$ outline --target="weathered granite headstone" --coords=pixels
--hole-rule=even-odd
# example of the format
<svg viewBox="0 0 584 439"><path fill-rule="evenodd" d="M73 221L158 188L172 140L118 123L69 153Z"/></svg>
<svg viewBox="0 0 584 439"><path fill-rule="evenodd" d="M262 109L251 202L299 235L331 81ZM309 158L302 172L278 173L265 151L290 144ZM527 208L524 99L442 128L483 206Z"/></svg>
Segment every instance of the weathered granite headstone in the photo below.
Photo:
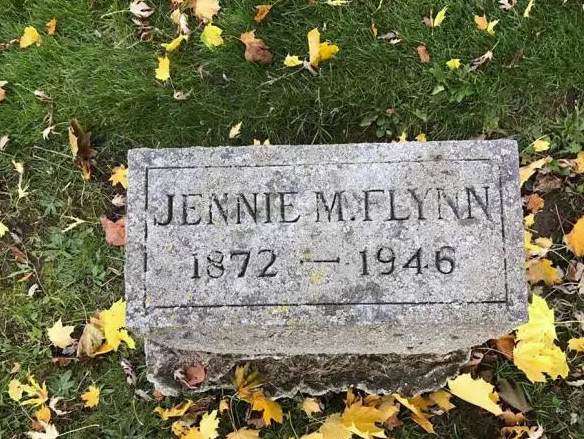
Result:
<svg viewBox="0 0 584 439"><path fill-rule="evenodd" d="M509 331L524 320L527 300L523 268L522 216L519 190L517 145L513 140L483 141L295 146L264 146L172 149L137 149L129 151L128 232L126 283L129 326L145 335L149 377L163 392L174 393L177 388L171 373L178 368L201 362L208 371L201 390L227 385L235 363L251 361L261 369L280 394L303 390L317 393L353 384L372 391L389 390L413 392L438 386L465 361L470 347Z"/></svg>

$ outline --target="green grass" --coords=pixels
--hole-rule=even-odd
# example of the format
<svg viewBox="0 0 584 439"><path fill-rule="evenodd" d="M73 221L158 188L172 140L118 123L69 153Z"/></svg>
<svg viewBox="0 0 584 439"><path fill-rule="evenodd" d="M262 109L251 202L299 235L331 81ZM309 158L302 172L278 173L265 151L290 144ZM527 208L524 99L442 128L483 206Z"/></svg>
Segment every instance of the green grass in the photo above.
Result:
<svg viewBox="0 0 584 439"><path fill-rule="evenodd" d="M137 370L139 388L149 390L141 347L62 367L54 366L44 330L60 317L65 323L78 325L123 295L123 251L106 245L98 221L99 215L122 216L125 209L112 206L110 199L120 191L107 182L113 166L124 163L127 150L136 147L247 144L256 138L279 144L327 143L376 140L375 126L359 126L364 117L381 115L390 107L399 113L389 121L393 139L404 130L410 139L424 131L430 140L509 137L517 139L522 149L542 134L564 135L557 125L584 98L584 20L580 1L538 1L529 20L520 16L528 1L520 0L516 11L502 12L494 1L356 0L341 9L304 0L280 0L259 27L253 21L255 1L225 0L215 24L225 30L226 45L211 52L198 41L200 30L191 22L194 34L181 51L171 54L171 81L163 85L153 78L161 43L170 41L175 36L166 1L156 1L157 11L150 19L155 29L155 41L144 45L136 40L125 0L0 0L0 43L18 38L27 24L40 30L53 16L59 20L56 36L45 36L42 46L0 52L0 81L8 81L6 99L0 103L0 135L12 138L5 151L0 151L0 218L20 240L40 277L19 284L18 266L8 246L14 239L6 235L0 243L0 437L16 438L30 427L29 413L10 400L6 391L14 361L47 382L51 395L60 395L71 403L79 403L78 395L93 382L103 388L102 402L96 411L79 410L56 421L60 432L96 425L66 436L72 438L170 438L167 424L151 413L157 402L142 400L126 383L119 359L126 356ZM507 361L495 367L496 374L522 386L534 408L528 418L545 426L548 438L583 438L583 391L560 382L533 386ZM458 400L459 407L449 415L433 419L440 438L494 438L500 421ZM336 58L325 63L316 77L304 70L287 69L281 64L287 53L304 56L307 51L306 32L315 27L341 48ZM96 157L90 181L84 182L70 157L66 125L74 116L92 136ZM245 62L239 34L254 28L274 52L274 64L266 68ZM298 407L299 398L283 402L291 417L283 425L266 430L265 437L272 439L302 435L308 422ZM443 64L451 58L459 58L466 64L492 48L495 59L476 72L450 71ZM48 106L32 94L40 89L53 99L57 136L42 140ZM493 37L478 31L471 20L474 13L501 20ZM421 24L422 17L447 5L449 17L432 33ZM17 176L11 161L24 161L29 197L17 200ZM394 46L373 38L370 27L373 19L382 33L397 29L404 41ZM430 437L404 415L405 425L392 433L399 438ZM431 54L431 65L422 65L415 50L424 43ZM242 135L234 141L228 138L229 127L242 120ZM64 234L62 230L72 221L69 216L89 221ZM328 409L342 406L339 395L324 399ZM583 305L559 294L570 306L561 319L572 320L569 308ZM578 332L573 324L561 332L563 343ZM26 297L29 286L38 281L42 287L33 298ZM186 101L173 100L174 91L192 92ZM510 66L517 51L524 49L525 57L515 66ZM570 354L573 370L583 358ZM439 84L447 84L444 93L431 94ZM464 89L466 96L458 103L454 96ZM202 78L197 71L201 65L208 74ZM580 415L573 424L571 413Z"/></svg>

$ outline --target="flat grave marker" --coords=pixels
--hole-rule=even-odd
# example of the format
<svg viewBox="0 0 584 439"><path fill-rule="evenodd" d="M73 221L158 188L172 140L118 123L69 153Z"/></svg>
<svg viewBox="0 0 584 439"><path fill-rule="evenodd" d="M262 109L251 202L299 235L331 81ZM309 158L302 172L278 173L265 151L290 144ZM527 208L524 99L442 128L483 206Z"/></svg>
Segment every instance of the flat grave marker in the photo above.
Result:
<svg viewBox="0 0 584 439"><path fill-rule="evenodd" d="M442 354L470 347L512 329L525 319L527 300L523 269L522 213L519 191L517 145L513 140L296 146L265 146L169 149L163 150L137 149L129 151L128 232L126 280L129 326L142 331L149 340L172 349L221 354L258 355L301 355Z"/></svg>

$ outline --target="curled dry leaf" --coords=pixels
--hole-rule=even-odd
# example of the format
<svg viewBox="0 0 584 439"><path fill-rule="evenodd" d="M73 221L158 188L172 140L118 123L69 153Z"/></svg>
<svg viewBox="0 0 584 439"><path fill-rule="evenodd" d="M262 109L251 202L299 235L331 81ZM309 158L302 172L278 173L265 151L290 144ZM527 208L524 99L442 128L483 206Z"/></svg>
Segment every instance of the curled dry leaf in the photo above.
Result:
<svg viewBox="0 0 584 439"><path fill-rule="evenodd" d="M72 155L76 160L76 164L80 169L83 175L84 179L88 180L90 177L90 159L95 156L95 151L90 147L91 132L84 132L80 124L76 119L71 119L68 130L69 134L69 141Z"/></svg>
<svg viewBox="0 0 584 439"><path fill-rule="evenodd" d="M125 372L126 380L130 386L135 386L136 384L136 376L133 368L131 364L127 359L123 358L120 360L120 364Z"/></svg>
<svg viewBox="0 0 584 439"><path fill-rule="evenodd" d="M10 140L10 139L8 135L5 135L0 138L0 151L4 150Z"/></svg>
<svg viewBox="0 0 584 439"><path fill-rule="evenodd" d="M471 61L471 70L476 70L490 61L493 57L493 51L489 50L479 57L476 58Z"/></svg>
<svg viewBox="0 0 584 439"><path fill-rule="evenodd" d="M57 24L57 20L54 18L53 17L46 25L46 31L49 36L54 35L54 34L56 31Z"/></svg>
<svg viewBox="0 0 584 439"><path fill-rule="evenodd" d="M129 7L130 11L135 17L140 18L147 18L151 16L155 12L154 8L149 5L144 1L132 1Z"/></svg>
<svg viewBox="0 0 584 439"><path fill-rule="evenodd" d="M260 4L262 5L257 5L255 6L256 12L254 19L255 22L259 24L266 17L270 11L273 5L265 4Z"/></svg>
<svg viewBox="0 0 584 439"><path fill-rule="evenodd" d="M118 246L126 246L126 229L125 225L126 221L125 217L121 218L114 222L109 219L105 216L100 216L100 222L105 233L105 239L108 244Z"/></svg>
<svg viewBox="0 0 584 439"><path fill-rule="evenodd" d="M402 41L397 31L388 31L390 32L379 34L378 38L387 42L392 45L394 45L398 44Z"/></svg>
<svg viewBox="0 0 584 439"><path fill-rule="evenodd" d="M429 63L430 61L430 56L427 49L425 45L419 45L416 49L421 62L424 63Z"/></svg>
<svg viewBox="0 0 584 439"><path fill-rule="evenodd" d="M262 39L255 37L255 31L250 31L241 34L240 38L245 45L245 50L244 57L249 62L256 62L263 65L268 65L273 61L273 56L268 47Z"/></svg>

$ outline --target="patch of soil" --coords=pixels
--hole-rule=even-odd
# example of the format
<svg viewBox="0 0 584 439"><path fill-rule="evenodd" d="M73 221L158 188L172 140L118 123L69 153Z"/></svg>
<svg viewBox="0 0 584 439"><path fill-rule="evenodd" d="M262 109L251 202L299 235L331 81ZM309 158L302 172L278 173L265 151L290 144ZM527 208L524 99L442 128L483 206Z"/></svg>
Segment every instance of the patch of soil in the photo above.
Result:
<svg viewBox="0 0 584 439"><path fill-rule="evenodd" d="M568 193L564 191L553 191L543 196L545 203L544 207L536 216L533 228L540 236L549 237L556 243L562 242L563 236L571 230L573 225L584 213L584 196L573 193Z"/></svg>

